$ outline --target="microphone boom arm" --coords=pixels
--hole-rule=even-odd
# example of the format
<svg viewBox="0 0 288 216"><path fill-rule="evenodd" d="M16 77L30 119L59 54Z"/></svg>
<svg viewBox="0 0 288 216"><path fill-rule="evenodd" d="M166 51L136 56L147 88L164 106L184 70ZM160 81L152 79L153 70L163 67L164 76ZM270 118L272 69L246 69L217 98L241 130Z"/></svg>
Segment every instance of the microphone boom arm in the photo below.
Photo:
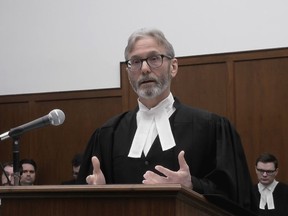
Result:
<svg viewBox="0 0 288 216"><path fill-rule="evenodd" d="M13 138L18 137L26 131L27 131L38 128L44 126L51 124L49 118L41 117L28 123L22 125L15 128L10 129L9 134L8 132L9 137ZM41 121L41 124L37 124L35 123L40 123Z"/></svg>

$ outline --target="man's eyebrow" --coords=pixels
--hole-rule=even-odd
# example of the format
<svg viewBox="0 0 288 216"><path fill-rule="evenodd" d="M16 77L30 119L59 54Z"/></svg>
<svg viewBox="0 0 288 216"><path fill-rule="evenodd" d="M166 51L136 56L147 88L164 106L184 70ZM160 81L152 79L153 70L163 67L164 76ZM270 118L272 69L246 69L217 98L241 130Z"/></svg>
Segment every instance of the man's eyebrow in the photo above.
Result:
<svg viewBox="0 0 288 216"><path fill-rule="evenodd" d="M154 55L158 55L161 54L157 51L152 51L146 54L147 57ZM131 59L142 59L143 57L138 55L134 55L129 58Z"/></svg>

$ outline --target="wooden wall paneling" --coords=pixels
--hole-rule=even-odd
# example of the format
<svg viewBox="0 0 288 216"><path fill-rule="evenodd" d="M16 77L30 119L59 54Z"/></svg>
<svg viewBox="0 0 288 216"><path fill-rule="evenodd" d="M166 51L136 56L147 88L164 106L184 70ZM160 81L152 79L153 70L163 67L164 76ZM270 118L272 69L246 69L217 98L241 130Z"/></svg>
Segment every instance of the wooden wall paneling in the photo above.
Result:
<svg viewBox="0 0 288 216"><path fill-rule="evenodd" d="M3 102L3 100L0 100L0 134L4 133L9 130L16 127L21 125L29 121L30 119L30 108L29 101L25 100L21 100L9 103L10 102ZM0 142L0 163L4 163L8 161L13 161L13 154L12 150L13 146L13 139L9 138ZM23 147L25 144L30 142L30 137L22 134L19 140L20 146L20 152L26 153L29 154L30 150L30 146Z"/></svg>
<svg viewBox="0 0 288 216"><path fill-rule="evenodd" d="M288 139L288 115L286 109L288 101L288 80L287 76L288 66L288 48L263 50L243 52L181 57L178 58L179 66L179 73L172 82L172 91L183 103L208 110L228 117L235 126L241 137L251 174L254 175L254 162L259 153L266 151L271 151L279 158L280 166L279 179L288 182L288 173L284 171L287 166L287 158L285 154L288 149L287 145ZM73 154L84 149L90 136L93 131L111 117L124 111L134 109L137 103L137 96L130 86L126 70L126 66L122 61L120 65L121 73L121 89L112 89L80 91L0 96L0 131L3 132L47 114L54 108L62 109L66 115L66 119L63 125L55 127L51 126L27 132L20 138L21 149L20 156L34 158L38 164L39 168L38 184L58 184L62 181L71 178L71 167L70 162ZM11 139L0 142L0 162L12 159Z"/></svg>
<svg viewBox="0 0 288 216"><path fill-rule="evenodd" d="M138 96L137 95L132 88L129 82L128 75L126 69L126 64L123 62L120 63L121 82L121 87L123 99L123 111L132 110L135 108L137 104L137 100Z"/></svg>
<svg viewBox="0 0 288 216"><path fill-rule="evenodd" d="M110 118L115 115L121 113L122 109L122 104L121 97L117 96L113 97L102 97L98 98L97 96L93 98L78 98L60 101L49 102L41 101L36 105L41 109L49 107L60 107L65 113L66 119L63 125L56 129L56 128L51 127L45 133L44 131L37 133L37 137L34 138L42 144L46 142L47 148L45 146L45 153L40 158L39 151L43 153L42 146L36 144L34 147L35 151L34 152L37 158L37 154L42 167L44 168L45 172L41 174L41 178L38 180L43 184L58 184L64 180L67 180L71 178L71 159L75 153L83 152L87 144L87 143L95 129L99 127Z"/></svg>
<svg viewBox="0 0 288 216"><path fill-rule="evenodd" d="M235 80L234 65L234 61L228 58L226 61L227 71L227 86L226 84L227 100L226 102L227 106L226 117L230 120L232 124L236 127L236 122L235 109L236 103L235 99L236 95L235 88Z"/></svg>
<svg viewBox="0 0 288 216"><path fill-rule="evenodd" d="M171 87L173 95L180 99L181 102L187 104L191 106L200 108L223 115L227 116L227 86L228 82L227 75L227 67L225 62L221 62L217 63L204 63L200 64L180 65L179 70L177 75L172 82L172 87Z"/></svg>
<svg viewBox="0 0 288 216"><path fill-rule="evenodd" d="M7 121L0 123L5 124L13 119L24 119L20 124L25 123L47 114L52 110L56 108L62 109L66 116L63 125L57 126L49 126L32 130L22 135L21 140L20 158L32 158L37 162L38 168L37 184L59 184L63 181L71 178L71 160L74 154L84 150L89 139L95 129L99 127L111 117L122 112L122 99L119 89L106 90L59 93L36 94L21 96L11 96L9 99L5 98L5 103L10 103L11 108L10 113L7 117ZM26 107L27 113L21 113L22 117L18 117L19 110L23 109L21 105L19 108L15 105L19 97L24 97L28 100ZM11 149L5 149L0 152L1 159L5 152L4 150L12 154ZM3 114L7 108L0 104L0 113Z"/></svg>
<svg viewBox="0 0 288 216"><path fill-rule="evenodd" d="M278 175L280 180L288 182L288 174L285 170L288 164L288 159L286 155L288 139L288 114L287 110L288 104L288 52L286 57L264 59L252 59L235 62L236 108L237 128L241 135L243 143L246 149L246 153L250 166L250 170L255 182L257 181L254 169L255 160L258 155L263 152L270 152L279 158L280 171Z"/></svg>

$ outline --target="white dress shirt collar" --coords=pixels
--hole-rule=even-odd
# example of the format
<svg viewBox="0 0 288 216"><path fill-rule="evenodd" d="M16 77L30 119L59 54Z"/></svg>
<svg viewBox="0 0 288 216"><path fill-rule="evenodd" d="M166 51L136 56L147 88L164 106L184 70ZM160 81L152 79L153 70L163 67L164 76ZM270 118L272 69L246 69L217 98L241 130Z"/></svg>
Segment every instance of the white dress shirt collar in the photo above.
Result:
<svg viewBox="0 0 288 216"><path fill-rule="evenodd" d="M170 93L169 96L162 101L155 107L149 109L138 100L139 110L137 114L137 128L128 156L135 158L141 158L142 151L146 156L158 134L163 152L164 151L172 148L176 145L171 129L169 118L173 113L175 111L175 107L173 106L174 100L172 93Z"/></svg>
<svg viewBox="0 0 288 216"><path fill-rule="evenodd" d="M259 208L261 209L265 209L265 205L267 204L268 209L275 209L273 194L273 192L278 183L278 181L274 180L270 185L266 186L260 183L258 183L258 189L260 193L261 197L260 198Z"/></svg>

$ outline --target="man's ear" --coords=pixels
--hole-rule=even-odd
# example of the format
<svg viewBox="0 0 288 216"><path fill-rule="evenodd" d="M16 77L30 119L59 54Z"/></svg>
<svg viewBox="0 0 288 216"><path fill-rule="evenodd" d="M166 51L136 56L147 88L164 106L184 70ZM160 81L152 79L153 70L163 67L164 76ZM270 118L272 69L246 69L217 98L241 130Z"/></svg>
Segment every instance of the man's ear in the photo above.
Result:
<svg viewBox="0 0 288 216"><path fill-rule="evenodd" d="M278 172L278 167L275 171L275 176L277 176Z"/></svg>
<svg viewBox="0 0 288 216"><path fill-rule="evenodd" d="M171 61L171 75L173 79L177 74L178 70L178 60L175 58L174 57Z"/></svg>

